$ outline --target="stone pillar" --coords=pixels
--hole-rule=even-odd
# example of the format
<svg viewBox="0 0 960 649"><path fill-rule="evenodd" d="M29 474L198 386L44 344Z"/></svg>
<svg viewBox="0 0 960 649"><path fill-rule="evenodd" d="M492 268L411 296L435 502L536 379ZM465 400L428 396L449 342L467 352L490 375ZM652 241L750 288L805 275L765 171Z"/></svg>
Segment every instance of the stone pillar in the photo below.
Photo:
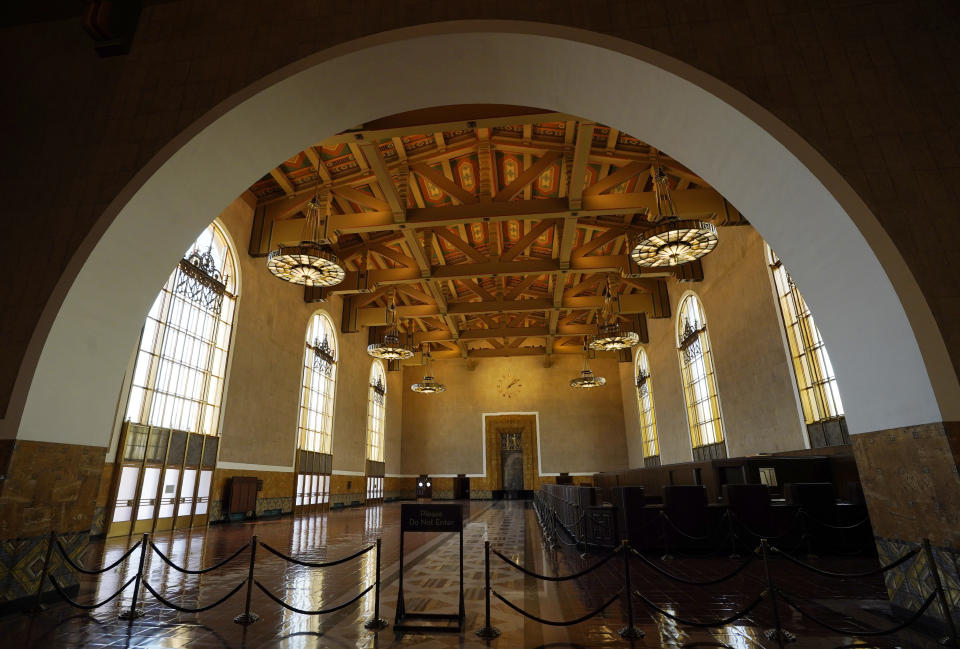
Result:
<svg viewBox="0 0 960 649"><path fill-rule="evenodd" d="M907 427L850 436L881 563L887 563L918 545L925 538L930 538L936 561L955 619L960 618L960 461L960 422L947 422ZM886 573L886 583L891 602L897 609L916 611L934 587L926 557L921 553L916 559ZM935 603L929 610L931 615L942 620L941 610Z"/></svg>
<svg viewBox="0 0 960 649"><path fill-rule="evenodd" d="M2 440L0 444L0 585L0 610L16 606L36 592L50 530L56 531L61 543L74 561L81 561L88 545L104 463L106 448L19 440ZM65 586L76 586L76 581L55 550L52 556L51 573Z"/></svg>

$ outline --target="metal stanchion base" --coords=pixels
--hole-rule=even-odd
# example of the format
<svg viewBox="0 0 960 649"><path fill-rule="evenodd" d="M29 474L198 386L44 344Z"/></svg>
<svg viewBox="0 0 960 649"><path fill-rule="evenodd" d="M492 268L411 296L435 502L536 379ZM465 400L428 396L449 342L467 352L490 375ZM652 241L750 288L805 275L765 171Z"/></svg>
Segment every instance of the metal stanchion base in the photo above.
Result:
<svg viewBox="0 0 960 649"><path fill-rule="evenodd" d="M645 632L638 628L632 626L628 626L623 628L618 631L619 636L625 639L640 639L645 637Z"/></svg>
<svg viewBox="0 0 960 649"><path fill-rule="evenodd" d="M251 612L250 614L245 613L239 615L234 618L234 622L237 624L249 625L254 623L261 618L259 615Z"/></svg>
<svg viewBox="0 0 960 649"><path fill-rule="evenodd" d="M131 609L123 611L118 615L119 619L124 620L130 620L137 619L144 616L144 612L142 608L131 608Z"/></svg>
<svg viewBox="0 0 960 649"><path fill-rule="evenodd" d="M478 637L487 638L496 638L500 636L501 632L496 627L486 626L479 629L475 632Z"/></svg>
<svg viewBox="0 0 960 649"><path fill-rule="evenodd" d="M370 630L380 630L388 627L389 625L385 619L381 618L373 618L364 624L364 628Z"/></svg>
<svg viewBox="0 0 960 649"><path fill-rule="evenodd" d="M797 640L797 636L793 633L785 629L778 630L773 628L764 631L763 635L769 640L777 640L779 639L785 642L793 642Z"/></svg>

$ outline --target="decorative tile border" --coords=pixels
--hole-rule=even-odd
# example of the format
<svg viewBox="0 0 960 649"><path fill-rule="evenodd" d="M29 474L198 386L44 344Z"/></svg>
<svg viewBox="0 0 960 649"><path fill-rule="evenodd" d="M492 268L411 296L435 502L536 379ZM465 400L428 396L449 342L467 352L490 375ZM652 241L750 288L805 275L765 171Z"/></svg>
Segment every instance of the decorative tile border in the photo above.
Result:
<svg viewBox="0 0 960 649"><path fill-rule="evenodd" d="M893 605L909 612L917 611L934 589L934 583L925 552L920 552L914 559L886 572L884 576L890 600ZM932 547L934 558L952 612L955 618L960 617L960 552L946 547ZM917 544L900 540L875 537L880 563L885 564L890 563L907 552L917 547ZM934 604L928 610L924 617L931 617L941 622L945 619L938 604Z"/></svg>
<svg viewBox="0 0 960 649"><path fill-rule="evenodd" d="M41 578L49 535L36 537L0 540L0 605L31 597L35 594ZM89 534L85 532L61 534L58 538L71 560L82 565L85 553L89 545ZM66 588L78 585L77 581L72 571L61 556L58 550L54 549L51 558L49 573L55 576L60 584ZM53 587L46 583L44 590L49 590Z"/></svg>

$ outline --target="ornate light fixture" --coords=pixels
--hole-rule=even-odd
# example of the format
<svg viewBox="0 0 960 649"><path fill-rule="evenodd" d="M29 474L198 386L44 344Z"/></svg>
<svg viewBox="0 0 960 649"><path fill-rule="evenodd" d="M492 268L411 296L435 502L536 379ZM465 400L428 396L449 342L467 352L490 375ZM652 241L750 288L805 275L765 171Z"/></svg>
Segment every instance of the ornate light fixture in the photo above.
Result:
<svg viewBox="0 0 960 649"><path fill-rule="evenodd" d="M581 389L589 389L603 386L606 382L606 378L595 376L589 366L589 354L586 345L584 351L584 357L583 368L580 373L579 377L570 380L570 387Z"/></svg>
<svg viewBox="0 0 960 649"><path fill-rule="evenodd" d="M318 173L316 193L307 205L306 219L302 233L302 239L298 245L280 245L269 253L267 261L267 269L277 277L292 283L308 286L329 287L341 283L345 277L344 264L333 251L327 236L331 198L328 191L320 192L320 177Z"/></svg>
<svg viewBox="0 0 960 649"><path fill-rule="evenodd" d="M412 357L414 352L409 345L401 344L397 324L396 299L395 290L392 290L390 296L388 328L381 342L368 345L367 351L370 356L384 360L404 360Z"/></svg>
<svg viewBox="0 0 960 649"><path fill-rule="evenodd" d="M431 358L429 345L425 343L425 348L423 354L423 358L425 366L425 375L422 382L411 385L411 390L421 394L434 394L446 391L446 386L436 381L432 375L430 369L432 358Z"/></svg>
<svg viewBox="0 0 960 649"><path fill-rule="evenodd" d="M604 301L598 326L598 333L589 344L589 349L597 351L615 351L633 347L639 344L639 336L636 332L623 329L619 321L615 319L612 307L613 294L615 290L615 281L613 275L608 275L606 286L604 290Z"/></svg>
<svg viewBox="0 0 960 649"><path fill-rule="evenodd" d="M675 266L695 260L711 252L718 243L717 228L711 224L697 220L689 220L680 219L675 205L670 194L668 177L655 159L656 171L653 178L657 204L656 216L652 212L647 216L650 221L661 224L643 233L631 252L632 259L641 267Z"/></svg>

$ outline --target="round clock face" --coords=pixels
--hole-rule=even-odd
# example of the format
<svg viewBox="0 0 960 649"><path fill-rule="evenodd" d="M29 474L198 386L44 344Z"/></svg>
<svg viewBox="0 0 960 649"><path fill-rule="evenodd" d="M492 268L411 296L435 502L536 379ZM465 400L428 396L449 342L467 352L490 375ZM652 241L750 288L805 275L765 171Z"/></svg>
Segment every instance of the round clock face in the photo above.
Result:
<svg viewBox="0 0 960 649"><path fill-rule="evenodd" d="M511 374L505 374L497 381L497 391L500 396L506 398L511 398L517 395L523 387L523 385L519 378Z"/></svg>

